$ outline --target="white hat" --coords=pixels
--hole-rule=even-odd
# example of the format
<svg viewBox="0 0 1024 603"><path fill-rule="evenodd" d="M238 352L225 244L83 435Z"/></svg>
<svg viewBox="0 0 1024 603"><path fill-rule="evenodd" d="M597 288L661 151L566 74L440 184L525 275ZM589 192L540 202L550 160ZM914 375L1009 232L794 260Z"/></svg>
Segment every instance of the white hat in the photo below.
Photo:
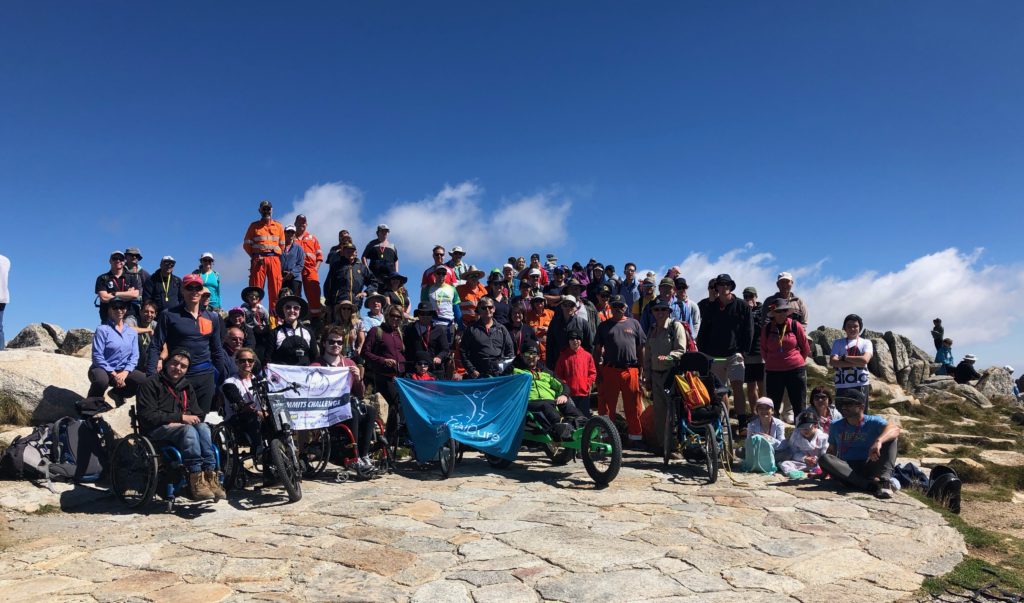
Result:
<svg viewBox="0 0 1024 603"><path fill-rule="evenodd" d="M768 406L774 409L774 402L770 398L766 397L758 398L754 404L754 408L764 405Z"/></svg>
<svg viewBox="0 0 1024 603"><path fill-rule="evenodd" d="M458 246L454 246L450 252L451 256L452 255L456 253L466 254L462 247Z"/></svg>
<svg viewBox="0 0 1024 603"><path fill-rule="evenodd" d="M964 356L964 360L970 362L974 362L977 360L976 359L975 355L971 354L967 354Z"/></svg>
<svg viewBox="0 0 1024 603"><path fill-rule="evenodd" d="M541 274L540 270L536 268L532 268L528 273L528 276L540 276Z"/></svg>
<svg viewBox="0 0 1024 603"><path fill-rule="evenodd" d="M210 252L205 252L200 256L200 260L207 259L207 258L213 260L214 258L213 254Z"/></svg>
<svg viewBox="0 0 1024 603"><path fill-rule="evenodd" d="M795 282L792 274L788 272L780 272L777 277L777 281L782 280L787 280L791 282Z"/></svg>
<svg viewBox="0 0 1024 603"><path fill-rule="evenodd" d="M563 304L566 302L571 302L574 304L578 304L578 300L572 295L563 295L561 298L561 302L559 302Z"/></svg>
<svg viewBox="0 0 1024 603"><path fill-rule="evenodd" d="M284 226L284 231L287 232L289 231L294 232L296 231L296 227L292 224L291 224Z"/></svg>
<svg viewBox="0 0 1024 603"><path fill-rule="evenodd" d="M162 257L161 262L161 263L166 262L172 262L176 263L176 261L172 256L168 255Z"/></svg>
<svg viewBox="0 0 1024 603"><path fill-rule="evenodd" d="M376 230L378 231L383 230L390 231L390 230L389 226L385 223L380 223L382 224L378 224Z"/></svg>
<svg viewBox="0 0 1024 603"><path fill-rule="evenodd" d="M1009 365L1006 365L1002 368L1006 371L1011 374L1014 373L1014 369L1013 367Z"/></svg>
<svg viewBox="0 0 1024 603"><path fill-rule="evenodd" d="M514 271L514 266L511 264L506 263L506 264L503 265L502 269L513 269Z"/></svg>

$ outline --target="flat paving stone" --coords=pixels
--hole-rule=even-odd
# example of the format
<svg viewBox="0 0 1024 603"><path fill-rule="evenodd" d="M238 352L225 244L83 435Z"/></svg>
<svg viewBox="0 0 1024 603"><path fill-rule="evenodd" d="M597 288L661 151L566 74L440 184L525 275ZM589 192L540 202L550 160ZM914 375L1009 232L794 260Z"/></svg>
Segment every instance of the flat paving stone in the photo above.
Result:
<svg viewBox="0 0 1024 603"><path fill-rule="evenodd" d="M774 476L722 475L715 485L706 484L700 471L680 464L663 473L659 459L630 452L618 478L608 488L596 489L578 462L554 468L540 454L524 453L508 470L493 470L479 455L468 453L451 478L441 481L437 473L406 468L368 483L305 482L303 500L288 505L281 490L231 492L227 502L196 504L184 502L167 514L158 503L140 513L129 513L116 499L91 489L60 512L40 514L17 498L26 488L19 482L0 482L0 511L7 519L0 582L3 600L107 601L138 600L163 601L463 601L472 603L557 601L822 602L829 593L842 592L843 601L892 601L911 596L925 577L943 575L961 561L966 550L961 536L926 506L900 493L891 501L790 484Z"/></svg>

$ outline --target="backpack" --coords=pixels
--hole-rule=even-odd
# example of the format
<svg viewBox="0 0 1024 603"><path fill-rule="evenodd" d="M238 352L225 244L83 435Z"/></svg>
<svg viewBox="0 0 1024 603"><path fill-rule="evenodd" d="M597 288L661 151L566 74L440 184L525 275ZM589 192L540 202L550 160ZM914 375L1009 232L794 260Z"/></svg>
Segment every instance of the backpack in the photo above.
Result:
<svg viewBox="0 0 1024 603"><path fill-rule="evenodd" d="M675 375L675 382L677 389L682 396L686 408L690 410L710 403L710 394L698 375L694 372L688 371L680 375Z"/></svg>
<svg viewBox="0 0 1024 603"><path fill-rule="evenodd" d="M94 482L100 479L107 465L107 453L101 439L102 420L94 419L98 424L89 421L65 417L53 423L36 427L31 434L16 438L0 458L0 476L9 479L39 479L81 482Z"/></svg>
<svg viewBox="0 0 1024 603"><path fill-rule="evenodd" d="M772 445L767 439L755 436L749 438L744 453L744 458L741 470L745 472L770 474L774 474L777 470L774 451Z"/></svg>

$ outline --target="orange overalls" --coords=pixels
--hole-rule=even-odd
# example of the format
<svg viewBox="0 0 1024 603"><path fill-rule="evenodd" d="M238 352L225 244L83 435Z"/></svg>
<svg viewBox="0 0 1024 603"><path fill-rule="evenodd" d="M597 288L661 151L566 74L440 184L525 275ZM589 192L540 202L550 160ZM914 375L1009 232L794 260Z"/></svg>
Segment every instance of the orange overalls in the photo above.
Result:
<svg viewBox="0 0 1024 603"><path fill-rule="evenodd" d="M305 261L302 272L303 287L309 306L311 316L318 316L321 311L321 287L318 275L317 264L323 261L322 249L316 236L307 230L301 236L297 236L295 240L303 249L305 253Z"/></svg>
<svg viewBox="0 0 1024 603"><path fill-rule="evenodd" d="M554 315L552 310L544 308L538 313L534 312L532 307L526 314L526 324L533 328L538 339L539 357L540 361L544 362L546 358L546 338L549 325Z"/></svg>
<svg viewBox="0 0 1024 603"><path fill-rule="evenodd" d="M265 223L261 220L254 221L249 226L246 232L243 244L243 248L251 258L249 285L263 288L266 283L268 294L268 306L272 315L275 311L278 294L282 284L282 277L280 259L285 239L283 227L279 222L272 220Z"/></svg>

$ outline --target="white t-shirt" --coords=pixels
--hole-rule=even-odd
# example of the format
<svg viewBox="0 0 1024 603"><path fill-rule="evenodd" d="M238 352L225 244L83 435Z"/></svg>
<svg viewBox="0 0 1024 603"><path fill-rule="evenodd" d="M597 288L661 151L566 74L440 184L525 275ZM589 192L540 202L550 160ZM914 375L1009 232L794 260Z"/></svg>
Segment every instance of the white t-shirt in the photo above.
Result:
<svg viewBox="0 0 1024 603"><path fill-rule="evenodd" d="M836 367L834 386L837 389L867 386L869 382L869 374L866 367ZM833 342L831 356L861 356L867 353L873 354L873 346L870 340L859 337L850 342L845 338L838 339Z"/></svg>
<svg viewBox="0 0 1024 603"><path fill-rule="evenodd" d="M8 275L10 268L10 260L6 257L0 254L0 303L9 303Z"/></svg>

